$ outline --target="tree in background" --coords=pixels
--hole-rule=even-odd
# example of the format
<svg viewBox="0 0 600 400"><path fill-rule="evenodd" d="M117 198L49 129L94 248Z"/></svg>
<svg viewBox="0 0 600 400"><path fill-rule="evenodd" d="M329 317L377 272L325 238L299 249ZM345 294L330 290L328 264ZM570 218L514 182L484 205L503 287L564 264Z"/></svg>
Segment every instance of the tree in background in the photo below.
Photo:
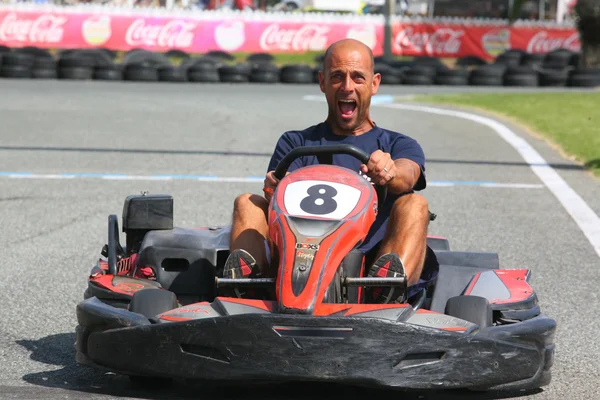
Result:
<svg viewBox="0 0 600 400"><path fill-rule="evenodd" d="M577 0L574 10L576 15L576 21L582 45L583 67L600 67L600 0Z"/></svg>

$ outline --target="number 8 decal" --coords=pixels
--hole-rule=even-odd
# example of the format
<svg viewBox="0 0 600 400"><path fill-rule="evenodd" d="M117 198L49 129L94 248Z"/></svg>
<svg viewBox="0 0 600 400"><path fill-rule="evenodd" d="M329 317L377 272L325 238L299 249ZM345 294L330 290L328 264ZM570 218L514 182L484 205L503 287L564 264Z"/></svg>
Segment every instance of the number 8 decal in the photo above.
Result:
<svg viewBox="0 0 600 400"><path fill-rule="evenodd" d="M361 191L353 187L344 184L331 182L311 180L290 183L286 188L284 195L284 206L290 215L310 217L321 217L335 219L342 219L352 212L358 203L361 195Z"/></svg>
<svg viewBox="0 0 600 400"><path fill-rule="evenodd" d="M339 192L331 186L323 184L319 185L314 185L307 189L308 196L303 199L300 204L300 208L304 211L310 214L321 215L329 214L333 212L337 209L337 202L333 199Z"/></svg>

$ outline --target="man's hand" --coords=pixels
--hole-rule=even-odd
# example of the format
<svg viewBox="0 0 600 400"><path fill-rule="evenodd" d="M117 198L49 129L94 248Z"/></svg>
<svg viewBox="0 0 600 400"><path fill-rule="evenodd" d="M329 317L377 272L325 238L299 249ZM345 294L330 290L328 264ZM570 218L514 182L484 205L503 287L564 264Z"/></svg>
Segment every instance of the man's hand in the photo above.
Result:
<svg viewBox="0 0 600 400"><path fill-rule="evenodd" d="M361 164L361 171L369 177L370 177L373 183L383 186L388 186L388 190L393 193L399 194L411 191L416 184L420 176L421 172L419 165L414 161L407 159L402 159L392 160L391 155L380 150L376 150L371 155L367 165Z"/></svg>
<svg viewBox="0 0 600 400"><path fill-rule="evenodd" d="M266 199L270 202L271 199L273 195L275 189L279 182L279 181L274 175L274 171L271 171L267 173L265 178L264 183L263 191Z"/></svg>
<svg viewBox="0 0 600 400"><path fill-rule="evenodd" d="M396 166L389 153L385 153L381 150L377 150L371 154L368 164L361 164L361 171L369 177L370 177L373 183L383 186L387 185L396 175Z"/></svg>

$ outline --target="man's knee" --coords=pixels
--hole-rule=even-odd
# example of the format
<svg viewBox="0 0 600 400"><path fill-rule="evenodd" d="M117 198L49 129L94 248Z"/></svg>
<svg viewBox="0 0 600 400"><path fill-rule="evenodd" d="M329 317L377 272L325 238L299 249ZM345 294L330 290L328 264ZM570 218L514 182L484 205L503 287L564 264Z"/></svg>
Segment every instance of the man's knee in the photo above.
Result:
<svg viewBox="0 0 600 400"><path fill-rule="evenodd" d="M265 198L261 196L255 194L249 193L245 193L238 196L234 201L234 212L241 213L250 212L257 209L267 212L269 204Z"/></svg>
<svg viewBox="0 0 600 400"><path fill-rule="evenodd" d="M419 194L415 193L409 193L398 198L394 203L393 208L393 212L397 213L401 215L421 216L429 221L429 205L427 199L423 196Z"/></svg>

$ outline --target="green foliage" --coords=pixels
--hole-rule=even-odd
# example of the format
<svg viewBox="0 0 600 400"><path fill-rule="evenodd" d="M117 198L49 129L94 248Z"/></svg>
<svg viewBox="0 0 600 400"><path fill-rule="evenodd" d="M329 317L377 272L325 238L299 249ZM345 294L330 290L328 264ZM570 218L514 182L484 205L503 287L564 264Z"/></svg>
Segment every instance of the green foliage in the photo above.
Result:
<svg viewBox="0 0 600 400"><path fill-rule="evenodd" d="M581 40L587 45L600 45L600 0L578 0L575 9L577 25L580 35Z"/></svg>

